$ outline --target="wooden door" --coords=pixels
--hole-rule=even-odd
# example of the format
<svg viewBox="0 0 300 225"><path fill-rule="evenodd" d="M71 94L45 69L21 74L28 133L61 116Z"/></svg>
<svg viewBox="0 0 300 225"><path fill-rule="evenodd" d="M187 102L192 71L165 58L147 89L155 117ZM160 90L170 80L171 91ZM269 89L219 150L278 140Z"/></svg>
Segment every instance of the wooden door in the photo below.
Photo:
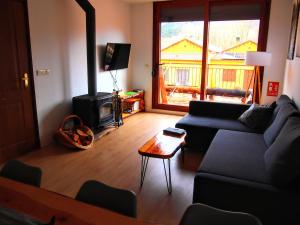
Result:
<svg viewBox="0 0 300 225"><path fill-rule="evenodd" d="M31 58L29 40L27 8L27 4L25 0L1 0L0 3L0 162L15 157L32 149L37 146L38 140L37 136L35 106L33 98L34 92L32 73Z"/></svg>

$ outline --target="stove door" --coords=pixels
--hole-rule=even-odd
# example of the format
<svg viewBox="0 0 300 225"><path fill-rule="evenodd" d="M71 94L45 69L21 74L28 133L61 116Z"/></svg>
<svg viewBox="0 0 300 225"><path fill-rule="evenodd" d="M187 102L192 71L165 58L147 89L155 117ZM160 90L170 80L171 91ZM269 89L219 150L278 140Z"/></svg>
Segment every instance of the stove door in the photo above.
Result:
<svg viewBox="0 0 300 225"><path fill-rule="evenodd" d="M109 101L103 103L99 105L99 126L103 126L109 123L112 123L114 119L113 106L112 100L110 98Z"/></svg>

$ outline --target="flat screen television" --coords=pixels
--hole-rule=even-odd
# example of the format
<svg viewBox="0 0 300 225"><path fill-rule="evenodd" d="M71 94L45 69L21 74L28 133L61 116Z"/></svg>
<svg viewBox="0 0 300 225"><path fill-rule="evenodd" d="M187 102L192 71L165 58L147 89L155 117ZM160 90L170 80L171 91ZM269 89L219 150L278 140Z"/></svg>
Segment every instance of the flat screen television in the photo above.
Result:
<svg viewBox="0 0 300 225"><path fill-rule="evenodd" d="M128 68L128 64L131 46L131 44L119 43L107 43L104 61L104 68L106 71L115 70L121 69Z"/></svg>

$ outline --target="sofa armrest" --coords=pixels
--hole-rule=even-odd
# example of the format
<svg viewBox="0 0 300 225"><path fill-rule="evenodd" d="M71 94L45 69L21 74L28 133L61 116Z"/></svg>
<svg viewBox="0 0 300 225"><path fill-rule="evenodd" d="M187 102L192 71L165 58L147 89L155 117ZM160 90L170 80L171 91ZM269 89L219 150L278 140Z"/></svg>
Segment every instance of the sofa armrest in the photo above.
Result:
<svg viewBox="0 0 300 225"><path fill-rule="evenodd" d="M239 116L251 106L249 105L243 104L223 103L218 102L198 101L191 101L189 105L189 112L191 115L209 117L214 117L230 119L238 119Z"/></svg>

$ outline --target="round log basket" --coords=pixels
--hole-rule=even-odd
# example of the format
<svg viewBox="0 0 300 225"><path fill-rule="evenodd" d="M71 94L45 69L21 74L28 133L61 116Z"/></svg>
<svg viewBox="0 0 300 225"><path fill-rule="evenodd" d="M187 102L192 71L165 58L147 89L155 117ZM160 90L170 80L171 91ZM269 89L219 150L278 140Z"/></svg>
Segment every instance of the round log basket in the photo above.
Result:
<svg viewBox="0 0 300 225"><path fill-rule="evenodd" d="M65 117L55 135L57 140L66 147L84 150L91 148L93 144L94 140L94 134L92 130L88 127L84 125L82 119L76 115L68 115L70 116Z"/></svg>

